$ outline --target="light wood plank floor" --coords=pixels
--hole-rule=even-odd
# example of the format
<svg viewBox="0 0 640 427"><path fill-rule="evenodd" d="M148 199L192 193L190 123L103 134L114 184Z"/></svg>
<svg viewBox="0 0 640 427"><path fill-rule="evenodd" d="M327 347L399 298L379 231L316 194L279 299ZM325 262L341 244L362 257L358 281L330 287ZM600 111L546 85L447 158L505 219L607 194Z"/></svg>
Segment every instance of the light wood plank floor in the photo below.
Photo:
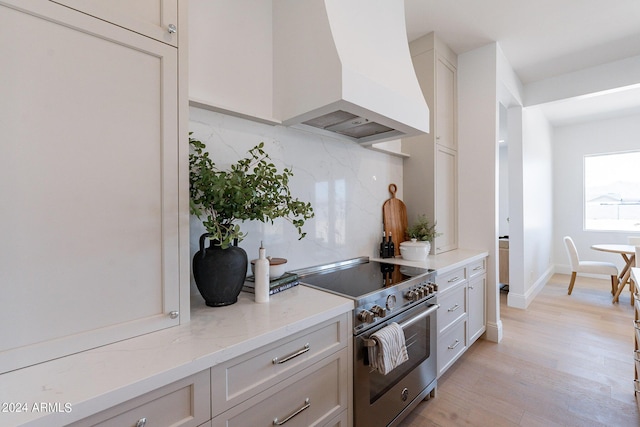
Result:
<svg viewBox="0 0 640 427"><path fill-rule="evenodd" d="M401 427L452 426L579 426L640 427L640 417L634 395L633 312L628 291L624 291L618 304L611 304L609 281L578 277L572 295L567 295L569 276L555 274L526 311L507 307L505 294L501 294L501 316L503 323L503 340L498 344L480 339L438 380L437 398L422 402L402 423Z"/></svg>

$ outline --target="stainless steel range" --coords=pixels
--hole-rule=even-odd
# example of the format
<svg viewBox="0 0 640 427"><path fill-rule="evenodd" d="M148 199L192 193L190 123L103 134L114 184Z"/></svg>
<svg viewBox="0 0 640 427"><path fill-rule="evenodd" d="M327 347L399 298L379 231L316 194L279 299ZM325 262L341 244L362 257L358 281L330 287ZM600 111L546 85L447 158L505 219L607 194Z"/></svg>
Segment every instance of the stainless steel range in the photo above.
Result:
<svg viewBox="0 0 640 427"><path fill-rule="evenodd" d="M395 426L424 398L435 395L436 379L436 331L437 289L434 270L370 261L368 257L353 259L296 271L304 284L353 299L355 304L353 323L354 341L354 409L355 427ZM368 347L374 343L370 336L392 322L398 323L404 332L409 360L384 375L372 368L369 362Z"/></svg>

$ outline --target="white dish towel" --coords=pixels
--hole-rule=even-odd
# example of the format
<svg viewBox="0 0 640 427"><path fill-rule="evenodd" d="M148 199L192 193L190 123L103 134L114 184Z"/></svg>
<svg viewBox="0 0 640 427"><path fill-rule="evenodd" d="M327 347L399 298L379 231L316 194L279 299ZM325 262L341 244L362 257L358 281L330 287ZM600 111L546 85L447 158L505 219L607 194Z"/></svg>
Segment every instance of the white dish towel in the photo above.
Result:
<svg viewBox="0 0 640 427"><path fill-rule="evenodd" d="M374 333L370 337L376 344L368 348L369 354L369 361L372 368L385 375L398 366L408 360L408 356L403 329L397 323L393 322L387 326Z"/></svg>

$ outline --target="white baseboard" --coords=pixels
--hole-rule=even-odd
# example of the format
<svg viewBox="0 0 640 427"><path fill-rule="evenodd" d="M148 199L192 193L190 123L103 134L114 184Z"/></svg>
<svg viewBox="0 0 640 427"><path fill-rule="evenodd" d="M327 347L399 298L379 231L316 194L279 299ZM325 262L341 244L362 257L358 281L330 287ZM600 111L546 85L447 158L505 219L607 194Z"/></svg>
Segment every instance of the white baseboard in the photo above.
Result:
<svg viewBox="0 0 640 427"><path fill-rule="evenodd" d="M502 325L502 321L499 319L497 323L487 322L485 335L485 339L489 341L499 343L502 339L503 334Z"/></svg>
<svg viewBox="0 0 640 427"><path fill-rule="evenodd" d="M515 294L510 287L507 299L507 303L509 307L524 309L526 309L549 280L555 271L555 267L551 266L524 294Z"/></svg>

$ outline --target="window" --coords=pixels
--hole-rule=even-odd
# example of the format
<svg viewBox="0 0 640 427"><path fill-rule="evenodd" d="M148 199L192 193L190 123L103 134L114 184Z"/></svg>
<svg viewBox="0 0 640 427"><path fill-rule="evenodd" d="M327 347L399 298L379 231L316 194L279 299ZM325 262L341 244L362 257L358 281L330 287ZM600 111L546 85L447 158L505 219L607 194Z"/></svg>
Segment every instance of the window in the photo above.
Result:
<svg viewBox="0 0 640 427"><path fill-rule="evenodd" d="M627 231L640 232L640 151L584 156L584 226L588 230Z"/></svg>

